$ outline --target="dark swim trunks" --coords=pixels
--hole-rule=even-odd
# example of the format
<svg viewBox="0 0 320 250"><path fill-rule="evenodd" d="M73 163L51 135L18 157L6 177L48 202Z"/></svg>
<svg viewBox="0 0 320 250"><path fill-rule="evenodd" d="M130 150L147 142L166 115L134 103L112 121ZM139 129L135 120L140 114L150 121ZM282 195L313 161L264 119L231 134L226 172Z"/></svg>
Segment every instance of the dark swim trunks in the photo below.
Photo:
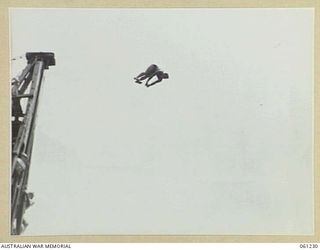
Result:
<svg viewBox="0 0 320 250"><path fill-rule="evenodd" d="M154 74L158 71L159 71L159 67L157 65L153 64L149 66L145 72L146 76L150 76Z"/></svg>

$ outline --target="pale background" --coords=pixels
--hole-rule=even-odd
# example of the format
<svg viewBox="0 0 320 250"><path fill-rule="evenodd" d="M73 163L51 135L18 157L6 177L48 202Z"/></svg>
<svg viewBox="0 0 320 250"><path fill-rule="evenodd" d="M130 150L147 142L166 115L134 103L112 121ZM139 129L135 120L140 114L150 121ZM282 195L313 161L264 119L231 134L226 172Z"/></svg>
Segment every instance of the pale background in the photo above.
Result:
<svg viewBox="0 0 320 250"><path fill-rule="evenodd" d="M134 9L77 10L11 9L11 57L19 56L27 51L53 51L56 55L57 64L47 71L39 109L31 171L29 190L35 192L36 204L25 213L29 224L26 234L35 235L98 234L313 234L312 126L313 67L313 9L307 9ZM170 74L170 79L150 88L133 84L132 77L144 70L150 63L157 63ZM16 75L25 64L24 60L12 61L12 76Z"/></svg>

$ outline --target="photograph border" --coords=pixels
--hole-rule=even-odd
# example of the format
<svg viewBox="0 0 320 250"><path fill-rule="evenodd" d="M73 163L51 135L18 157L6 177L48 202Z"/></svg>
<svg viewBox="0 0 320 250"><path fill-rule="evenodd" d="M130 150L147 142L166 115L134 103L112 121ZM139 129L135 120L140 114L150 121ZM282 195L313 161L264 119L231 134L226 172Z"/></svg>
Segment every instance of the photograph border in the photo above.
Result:
<svg viewBox="0 0 320 250"><path fill-rule="evenodd" d="M252 242L256 243L279 242L320 242L320 219L319 215L320 207L320 188L319 184L320 176L320 163L319 159L320 153L319 132L320 112L319 106L320 102L320 71L319 66L320 60L319 56L320 50L320 0L270 0L266 1L254 0L166 0L121 0L93 0L89 1L85 0L50 0L46 1L36 0L0 0L0 29L1 33L0 40L0 60L1 64L0 71L0 168L0 242L63 242L68 243L75 242L79 243L86 242L185 242L218 242L222 243L233 242ZM314 136L314 146L313 151L314 161L314 230L315 234L310 236L304 235L72 235L65 236L61 235L53 236L16 236L10 235L10 221L9 223L10 211L9 193L10 187L10 109L10 87L8 83L10 82L10 53L9 49L10 45L9 22L9 9L14 7L27 8L314 8L314 47Z"/></svg>

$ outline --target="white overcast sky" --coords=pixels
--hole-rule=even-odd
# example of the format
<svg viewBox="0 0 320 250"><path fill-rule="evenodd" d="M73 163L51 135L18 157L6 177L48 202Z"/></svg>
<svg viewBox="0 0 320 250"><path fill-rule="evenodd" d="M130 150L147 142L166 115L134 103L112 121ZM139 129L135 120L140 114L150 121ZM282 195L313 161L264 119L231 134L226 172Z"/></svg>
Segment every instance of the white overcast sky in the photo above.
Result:
<svg viewBox="0 0 320 250"><path fill-rule="evenodd" d="M56 65L46 71L37 120L29 189L35 193L35 205L25 212L29 226L24 234L33 235L104 234L313 234L312 116L313 76L313 9L10 9L12 58L34 50L55 52ZM132 78L152 64L157 63L171 78L149 88L134 83ZM25 60L12 61L12 77L25 66Z"/></svg>

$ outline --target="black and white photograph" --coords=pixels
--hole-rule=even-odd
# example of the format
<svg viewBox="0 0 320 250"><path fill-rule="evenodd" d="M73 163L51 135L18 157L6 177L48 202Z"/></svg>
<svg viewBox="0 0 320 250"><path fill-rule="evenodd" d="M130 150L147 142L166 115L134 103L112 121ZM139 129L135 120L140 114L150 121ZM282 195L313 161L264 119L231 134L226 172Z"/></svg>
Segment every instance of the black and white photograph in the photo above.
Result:
<svg viewBox="0 0 320 250"><path fill-rule="evenodd" d="M314 8L9 8L11 110L10 234L20 236L119 235L293 235L309 236L315 234L313 145L314 136Z"/></svg>

